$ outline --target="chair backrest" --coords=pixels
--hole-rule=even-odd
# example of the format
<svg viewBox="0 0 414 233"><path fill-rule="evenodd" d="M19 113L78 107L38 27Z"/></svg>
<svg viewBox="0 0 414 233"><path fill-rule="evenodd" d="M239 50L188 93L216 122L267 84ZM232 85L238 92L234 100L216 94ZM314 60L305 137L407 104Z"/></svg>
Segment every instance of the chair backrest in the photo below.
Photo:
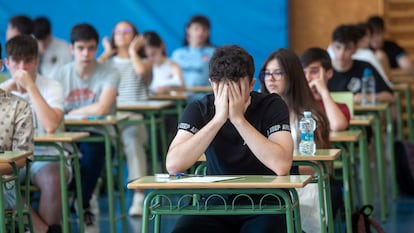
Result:
<svg viewBox="0 0 414 233"><path fill-rule="evenodd" d="M351 119L354 115L354 110L353 93L351 92L330 92L331 96L335 102L342 103L346 104L350 112Z"/></svg>

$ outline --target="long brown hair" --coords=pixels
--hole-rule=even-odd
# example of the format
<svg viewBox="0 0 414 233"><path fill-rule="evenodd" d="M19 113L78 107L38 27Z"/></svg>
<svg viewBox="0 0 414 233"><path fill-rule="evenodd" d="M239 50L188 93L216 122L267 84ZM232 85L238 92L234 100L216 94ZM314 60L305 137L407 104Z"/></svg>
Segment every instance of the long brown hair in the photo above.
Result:
<svg viewBox="0 0 414 233"><path fill-rule="evenodd" d="M325 113L315 99L309 87L298 56L291 50L282 48L271 53L265 61L260 70L260 73L264 72L268 63L275 59L278 61L281 71L283 72L286 83L283 93L281 93L282 97L286 102L291 113L295 114L296 119L299 120L303 115L303 111L311 111L313 116L317 123L317 128L315 134L315 141L317 148L330 148L329 135L330 128L328 119ZM265 93L269 93L269 90L267 89L263 78L260 79L261 92Z"/></svg>

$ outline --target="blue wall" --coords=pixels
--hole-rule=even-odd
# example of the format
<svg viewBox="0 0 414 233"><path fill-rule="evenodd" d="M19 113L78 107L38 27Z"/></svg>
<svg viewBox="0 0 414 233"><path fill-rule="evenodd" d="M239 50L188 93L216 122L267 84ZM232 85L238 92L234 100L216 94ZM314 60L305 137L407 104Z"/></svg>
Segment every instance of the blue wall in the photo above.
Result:
<svg viewBox="0 0 414 233"><path fill-rule="evenodd" d="M75 24L85 22L90 23L96 27L101 37L110 35L113 27L119 20L128 20L135 24L141 32L149 30L154 30L158 32L166 43L169 56L175 48L182 46L185 24L193 14L205 14L211 21L211 40L214 45L238 44L248 50L255 59L256 69L257 71L268 54L277 48L288 46L288 0L263 0L259 2L238 0L178 0L174 1L158 0L102 0L98 1L82 0L63 1L47 0L36 1L30 0L16 0L14 1L0 1L0 41L4 49L5 35L8 17L18 14L25 14L31 17L35 17L43 15L51 19L53 33L58 37L68 40L71 27ZM100 45L98 54L103 50Z"/></svg>

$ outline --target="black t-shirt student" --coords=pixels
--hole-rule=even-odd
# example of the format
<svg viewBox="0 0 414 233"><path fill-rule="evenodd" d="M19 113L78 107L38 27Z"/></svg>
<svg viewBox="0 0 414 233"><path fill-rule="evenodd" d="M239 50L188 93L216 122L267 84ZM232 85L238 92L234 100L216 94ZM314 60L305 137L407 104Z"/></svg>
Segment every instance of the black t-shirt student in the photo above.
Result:
<svg viewBox="0 0 414 233"><path fill-rule="evenodd" d="M362 78L364 69L368 68L372 70L376 85L376 93L380 92L385 91L392 93L392 91L384 81L380 75L374 67L370 64L366 62L357 60L353 60L352 68L347 71L343 72L339 72L335 70L332 78L328 82L328 89L333 92L336 91L349 91L355 94L361 92L362 84Z"/></svg>
<svg viewBox="0 0 414 233"><path fill-rule="evenodd" d="M231 122L227 120L205 152L207 160L207 174L212 175L254 175L275 175L273 171L268 168L256 158L244 141ZM268 95L255 92L251 92L251 103L246 111L245 116L249 123L262 134L267 137L275 132L282 131L290 131L289 116L289 112L287 106L280 96L273 94ZM177 128L195 133L205 125L213 118L215 113L214 98L214 94L210 94L202 98L191 103L187 106Z"/></svg>
<svg viewBox="0 0 414 233"><path fill-rule="evenodd" d="M399 68L398 61L398 60L401 56L405 56L406 54L403 48L402 48L396 43L392 41L385 40L383 46L383 50L386 54L388 58L389 63L391 68Z"/></svg>

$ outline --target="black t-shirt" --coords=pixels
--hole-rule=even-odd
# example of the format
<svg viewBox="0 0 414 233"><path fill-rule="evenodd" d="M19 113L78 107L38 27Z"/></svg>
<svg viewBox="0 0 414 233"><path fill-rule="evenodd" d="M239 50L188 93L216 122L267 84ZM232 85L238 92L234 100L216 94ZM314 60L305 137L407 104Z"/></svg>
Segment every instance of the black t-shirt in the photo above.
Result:
<svg viewBox="0 0 414 233"><path fill-rule="evenodd" d="M331 79L329 79L327 84L329 91L349 91L354 93L360 93L362 86L362 78L364 69L367 68L371 69L375 79L376 87L376 93L380 92L385 91L392 93L392 91L388 86L374 67L370 64L366 62L357 60L353 60L353 64L351 68L347 71L343 72L339 72L335 70L333 75Z"/></svg>
<svg viewBox="0 0 414 233"><path fill-rule="evenodd" d="M259 174L268 175L276 175L273 171L268 168L255 157L231 122L227 120L209 146L205 152L207 160L207 174L212 175L238 175L242 174L247 175ZM282 131L290 131L289 116L288 107L281 97L275 94L266 95L261 93L251 92L251 103L246 111L245 116L248 121L255 128L263 135L267 137L275 132ZM195 134L200 129L208 123L213 117L215 113L214 98L214 94L210 94L189 104L186 108L178 125L178 129L185 130Z"/></svg>
<svg viewBox="0 0 414 233"><path fill-rule="evenodd" d="M383 50L386 54L388 58L389 63L391 68L399 68L398 61L398 60L401 56L405 56L406 54L403 48L402 49L399 45L392 41L385 40L383 46Z"/></svg>

